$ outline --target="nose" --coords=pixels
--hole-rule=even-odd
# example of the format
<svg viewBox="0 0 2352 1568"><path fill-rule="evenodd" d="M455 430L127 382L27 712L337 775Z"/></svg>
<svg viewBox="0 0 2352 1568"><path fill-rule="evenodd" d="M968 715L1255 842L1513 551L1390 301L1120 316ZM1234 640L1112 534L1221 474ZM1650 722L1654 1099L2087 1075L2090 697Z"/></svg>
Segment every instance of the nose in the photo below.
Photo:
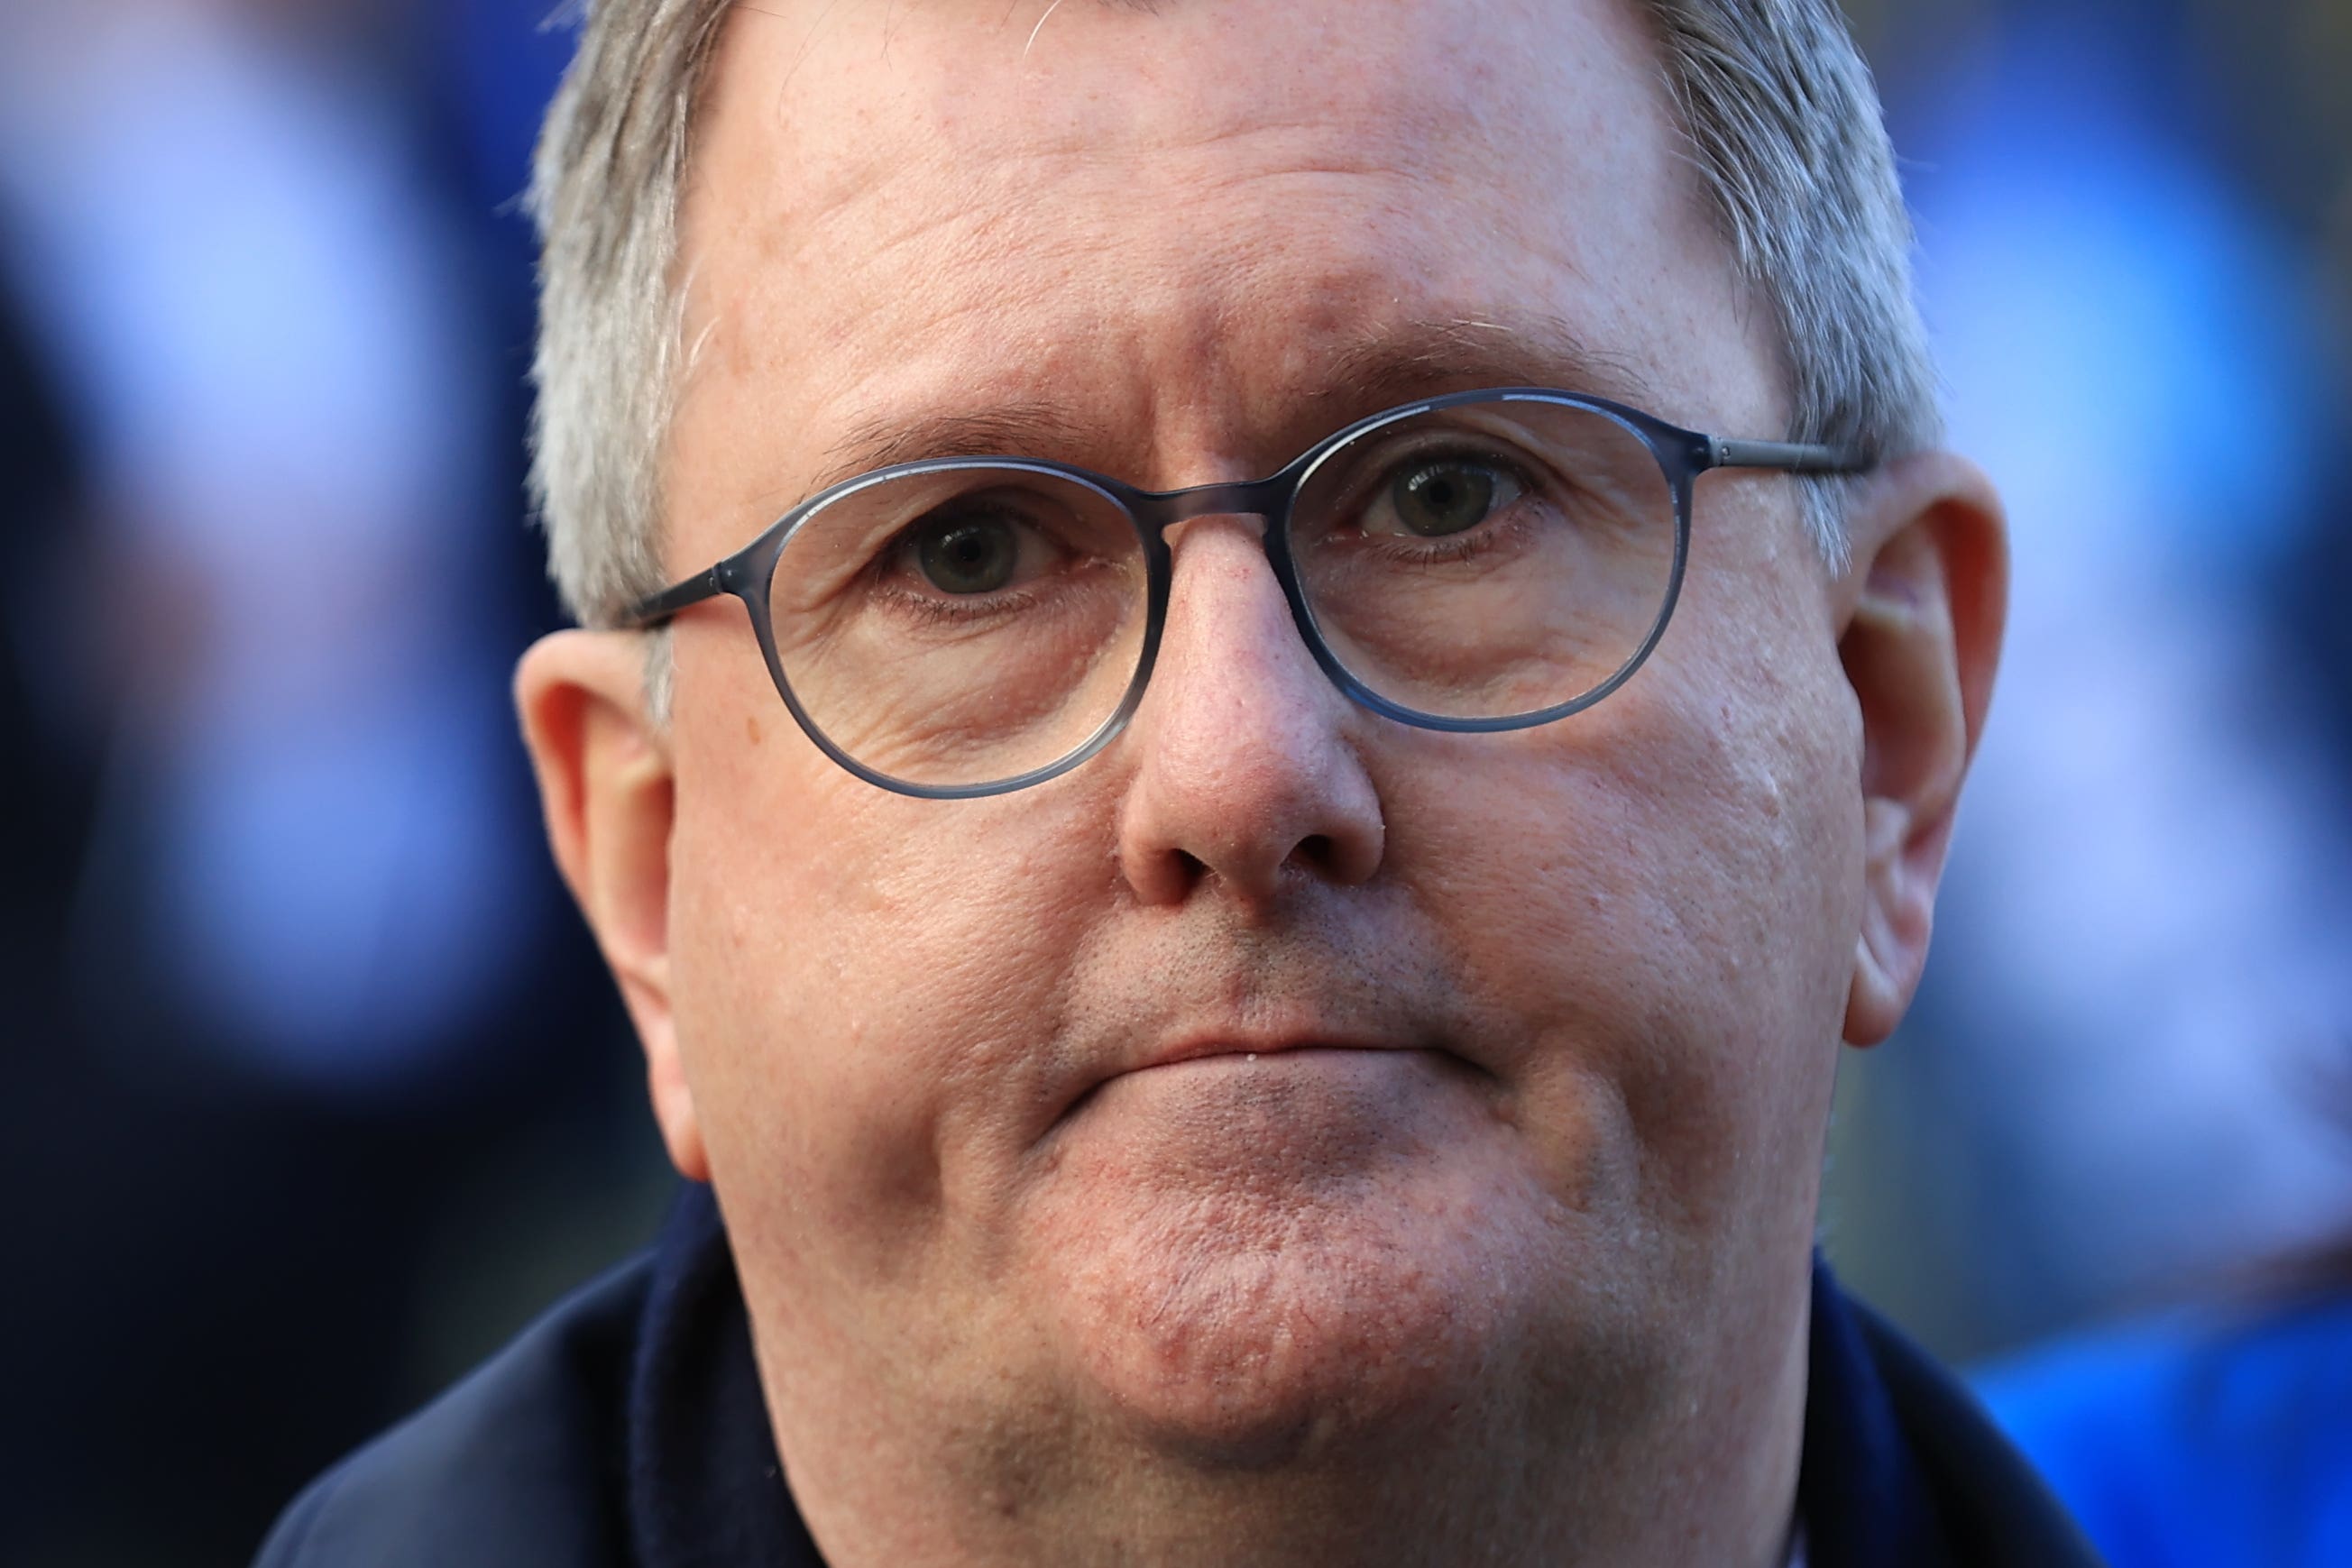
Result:
<svg viewBox="0 0 2352 1568"><path fill-rule="evenodd" d="M1370 881L1381 863L1385 835L1380 800L1362 758L1346 735L1357 710L1321 672L1301 638L1251 519L1228 517L1191 520L1174 539L1175 570L1165 632L1149 689L1125 738L1137 758L1118 822L1121 873L1141 903L1171 905L1214 887L1252 914L1263 914L1276 903L1286 880L1304 875L1348 886Z"/></svg>

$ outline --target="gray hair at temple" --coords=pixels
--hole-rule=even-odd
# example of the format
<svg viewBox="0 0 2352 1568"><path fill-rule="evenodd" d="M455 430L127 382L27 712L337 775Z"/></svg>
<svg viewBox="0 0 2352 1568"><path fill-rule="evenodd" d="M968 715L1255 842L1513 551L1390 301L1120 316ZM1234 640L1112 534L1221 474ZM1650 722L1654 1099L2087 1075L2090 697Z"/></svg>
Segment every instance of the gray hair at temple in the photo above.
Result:
<svg viewBox="0 0 2352 1568"><path fill-rule="evenodd" d="M550 111L536 156L529 204L542 238L531 487L548 538L551 572L571 612L585 625L612 626L633 601L662 587L660 462L682 361L682 292L677 274L678 211L699 92L732 0L579 0L580 47ZM1790 438L1889 457L1933 444L1940 434L1934 373L1911 289L1911 235L1873 81L1833 0L1635 0L1660 43L1664 88L1739 275L1778 326L1790 379ZM1843 480L1808 479L1803 491L1807 522L1827 561L1843 564ZM656 708L666 706L667 659L654 665ZM1149 0L1104 0L1147 9Z"/></svg>

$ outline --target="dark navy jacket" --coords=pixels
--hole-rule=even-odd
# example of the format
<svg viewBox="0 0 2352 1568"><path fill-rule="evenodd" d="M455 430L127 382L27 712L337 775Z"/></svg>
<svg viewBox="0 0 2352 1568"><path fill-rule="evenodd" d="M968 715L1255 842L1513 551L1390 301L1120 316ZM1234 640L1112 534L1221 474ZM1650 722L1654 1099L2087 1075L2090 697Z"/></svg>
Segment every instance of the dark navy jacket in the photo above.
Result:
<svg viewBox="0 0 2352 1568"><path fill-rule="evenodd" d="M328 1472L289 1508L263 1550L256 1568L815 1568L822 1563L792 1503L772 1442L733 1265L708 1188L691 1188L655 1250L572 1297L433 1406ZM2032 1473L1950 1379L1876 1319L1846 1299L1817 1266L1809 1397L1800 1499L1811 1568L2097 1568L2095 1558Z"/></svg>

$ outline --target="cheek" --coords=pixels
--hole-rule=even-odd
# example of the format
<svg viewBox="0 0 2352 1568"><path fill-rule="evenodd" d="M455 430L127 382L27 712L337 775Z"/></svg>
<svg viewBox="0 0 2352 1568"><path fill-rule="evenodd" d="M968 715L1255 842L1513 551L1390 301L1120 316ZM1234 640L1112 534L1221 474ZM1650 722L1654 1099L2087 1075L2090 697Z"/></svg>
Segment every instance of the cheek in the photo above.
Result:
<svg viewBox="0 0 2352 1568"><path fill-rule="evenodd" d="M1442 782L1417 796L1408 781L1391 788L1391 867L1415 884L1498 1033L1526 1055L1506 1068L1528 1100L1522 1121L1535 1137L1598 1114L1611 1124L1602 1134L1562 1137L1560 1177L1590 1182L1593 1147L1615 1147L1608 1170L1673 1223L1716 1230L1743 1207L1811 1190L1805 1169L1817 1162L1861 903L1858 728L1833 653L1819 641L1721 650L1674 633L1623 692L1560 725L1486 742L1495 755L1412 774ZM1771 625L1753 606L1711 610L1720 625Z"/></svg>
<svg viewBox="0 0 2352 1568"><path fill-rule="evenodd" d="M776 1279L890 1280L919 1265L948 1191L985 1203L1022 1112L1035 1103L1045 1056L1035 1046L1055 1028L1087 890L1073 886L1073 867L1108 875L1111 859L1047 852L1070 831L1035 803L909 801L849 779L793 735L753 748L742 744L740 726L701 759L681 736L677 827L673 844L672 980L679 1040L728 1221Z"/></svg>

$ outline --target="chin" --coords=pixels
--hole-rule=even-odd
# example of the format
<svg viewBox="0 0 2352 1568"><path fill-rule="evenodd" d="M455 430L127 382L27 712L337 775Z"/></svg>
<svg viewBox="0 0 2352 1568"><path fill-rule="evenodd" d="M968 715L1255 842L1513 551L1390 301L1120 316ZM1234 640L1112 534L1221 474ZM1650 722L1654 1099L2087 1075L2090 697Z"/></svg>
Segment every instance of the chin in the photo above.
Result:
<svg viewBox="0 0 2352 1568"><path fill-rule="evenodd" d="M1479 1418L1527 1392L1520 1374L1560 1332L1559 1310L1572 1299L1539 1243L1553 1236L1525 1189L1494 1169L1423 1150L1417 1168L1322 1182L1250 1184L1202 1195L1130 1188L1088 1207L1076 1249L1060 1256L1083 1261L1044 1278L1046 1312L1066 1364L1101 1418L1143 1446L1192 1467L1236 1471L1352 1462L1395 1444L1428 1441L1434 1425Z"/></svg>

